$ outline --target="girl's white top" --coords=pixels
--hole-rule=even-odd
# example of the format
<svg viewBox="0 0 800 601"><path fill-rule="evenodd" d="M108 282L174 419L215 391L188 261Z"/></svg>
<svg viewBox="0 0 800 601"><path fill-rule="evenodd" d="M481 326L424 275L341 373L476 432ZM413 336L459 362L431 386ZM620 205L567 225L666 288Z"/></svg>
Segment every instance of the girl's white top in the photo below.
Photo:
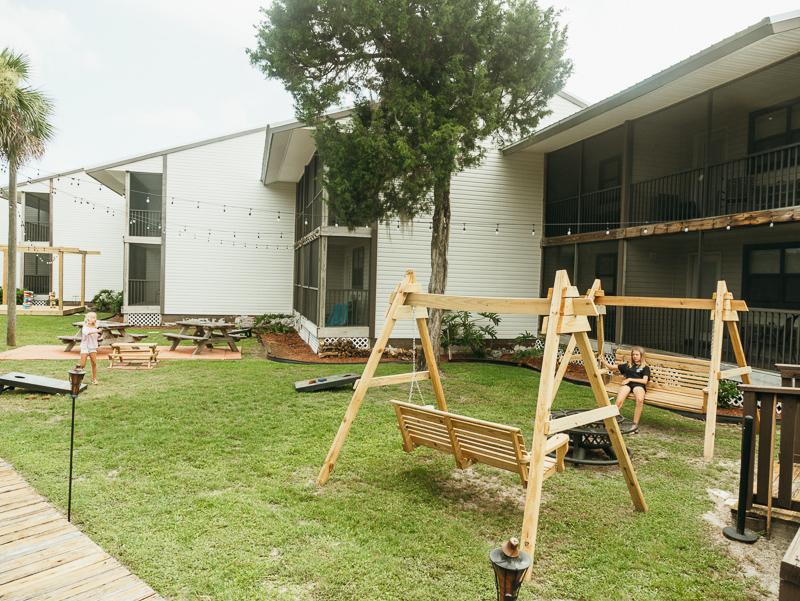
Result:
<svg viewBox="0 0 800 601"><path fill-rule="evenodd" d="M98 328L85 325L83 325L82 330L81 350L97 350L99 343L99 333L95 331Z"/></svg>

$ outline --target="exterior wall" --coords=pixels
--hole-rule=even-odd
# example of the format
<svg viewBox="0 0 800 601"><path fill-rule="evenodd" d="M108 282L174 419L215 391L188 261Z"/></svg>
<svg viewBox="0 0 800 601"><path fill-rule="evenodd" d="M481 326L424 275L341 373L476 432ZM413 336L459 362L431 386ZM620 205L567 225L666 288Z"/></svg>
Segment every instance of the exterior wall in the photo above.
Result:
<svg viewBox="0 0 800 601"><path fill-rule="evenodd" d="M536 129L542 129L567 117L582 109L583 107L575 104L559 95L555 95L549 102L548 107L553 113L543 118Z"/></svg>
<svg viewBox="0 0 800 601"><path fill-rule="evenodd" d="M519 153L504 157L499 151L491 150L482 166L462 173L454 178L451 189L451 224L447 294L498 297L539 297L540 244L543 195L543 157L537 154ZM397 229L397 221L380 225L378 242L376 329L381 329L383 312L393 290L409 268L413 268L418 281L426 291L430 275L430 217L422 217L416 222ZM501 315L498 338L514 338L523 331L536 332L538 320L536 316ZM393 329L392 338L410 338L414 334L411 320L403 320ZM534 223L537 231L533 237L531 232ZM494 233L499 222L499 235Z"/></svg>
<svg viewBox="0 0 800 601"><path fill-rule="evenodd" d="M277 183L265 188L260 181L264 139L263 131L193 148L168 155L166 173L165 309L166 314L228 315L233 313L256 315L275 312L290 313L292 309L293 256L292 251L292 219L277 220L278 211L288 218L294 212L295 184Z"/></svg>
<svg viewBox="0 0 800 601"><path fill-rule="evenodd" d="M113 171L125 171L149 173L162 173L163 169L163 161L161 156L138 161L134 160L132 162L122 165L116 166L111 169Z"/></svg>

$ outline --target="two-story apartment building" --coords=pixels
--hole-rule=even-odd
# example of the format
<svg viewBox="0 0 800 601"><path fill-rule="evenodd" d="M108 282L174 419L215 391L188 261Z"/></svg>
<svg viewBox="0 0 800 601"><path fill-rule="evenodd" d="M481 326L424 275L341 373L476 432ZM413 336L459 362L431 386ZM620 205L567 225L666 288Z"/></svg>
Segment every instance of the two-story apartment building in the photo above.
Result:
<svg viewBox="0 0 800 601"><path fill-rule="evenodd" d="M599 276L606 294L637 296L710 297L717 279L724 279L736 298L746 299L751 311L740 315L745 349L751 364L769 369L777 362L797 362L800 345L800 32L800 11L767 19L618 94L585 109L504 150L506 156L529 156L533 166L544 156L543 283L552 282L556 269L567 269L578 286L584 290ZM708 354L709 316L687 311L640 307L614 311L607 318L606 336L617 342L700 356Z"/></svg>

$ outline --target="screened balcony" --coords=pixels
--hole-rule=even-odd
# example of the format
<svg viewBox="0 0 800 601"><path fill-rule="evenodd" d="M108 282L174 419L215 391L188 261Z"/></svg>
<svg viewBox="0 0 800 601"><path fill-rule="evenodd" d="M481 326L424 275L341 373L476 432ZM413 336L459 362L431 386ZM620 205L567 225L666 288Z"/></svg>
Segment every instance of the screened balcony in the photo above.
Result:
<svg viewBox="0 0 800 601"><path fill-rule="evenodd" d="M50 237L50 204L49 195L30 193L25 193L24 222L24 240L32 242L44 242L49 243Z"/></svg>
<svg viewBox="0 0 800 601"><path fill-rule="evenodd" d="M159 306L161 302L161 245L149 244L129 244L128 252L127 306Z"/></svg>
<svg viewBox="0 0 800 601"><path fill-rule="evenodd" d="M129 207L129 235L140 237L161 237L162 231L162 174L142 173L130 173Z"/></svg>

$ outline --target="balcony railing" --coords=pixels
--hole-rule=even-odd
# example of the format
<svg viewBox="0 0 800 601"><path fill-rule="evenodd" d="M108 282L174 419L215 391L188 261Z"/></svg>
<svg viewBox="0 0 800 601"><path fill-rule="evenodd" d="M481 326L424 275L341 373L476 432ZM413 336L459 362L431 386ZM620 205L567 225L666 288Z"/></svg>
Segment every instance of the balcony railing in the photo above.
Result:
<svg viewBox="0 0 800 601"><path fill-rule="evenodd" d="M24 290L31 291L37 294L47 294L51 291L50 280L50 275L24 275L23 280Z"/></svg>
<svg viewBox="0 0 800 601"><path fill-rule="evenodd" d="M136 280L130 279L128 282L128 305L160 305L160 282L157 280Z"/></svg>
<svg viewBox="0 0 800 601"><path fill-rule="evenodd" d="M621 186L562 200L547 203L546 214L545 237L550 237L589 232L618 228L620 224L620 210Z"/></svg>
<svg viewBox="0 0 800 601"><path fill-rule="evenodd" d="M627 222L633 226L655 223L671 222L741 213L782 209L800 204L800 144L703 168L694 169L650 180L635 183L630 186L630 218ZM548 202L546 206L545 225L545 237L551 237L590 232L619 226L621 187L600 192Z"/></svg>
<svg viewBox="0 0 800 601"><path fill-rule="evenodd" d="M631 185L631 225L687 220L702 217L705 197L704 176L704 169L696 169Z"/></svg>
<svg viewBox="0 0 800 601"><path fill-rule="evenodd" d="M710 311L645 307L625 307L622 345L637 345L656 350L708 358L710 354L710 346L713 325L710 319ZM800 312L766 309L751 308L746 312L739 312L738 327L747 363L756 368L774 371L777 363L800 363ZM727 327L724 332L722 361L735 363L736 359L728 339ZM614 340L614 332L606 328L606 340Z"/></svg>
<svg viewBox="0 0 800 601"><path fill-rule="evenodd" d="M353 289L326 289L326 313L325 326L329 327L344 326L369 326L369 290Z"/></svg>
<svg viewBox="0 0 800 601"><path fill-rule="evenodd" d="M162 220L161 211L137 210L131 209L129 212L130 216L129 223L129 236L161 236Z"/></svg>
<svg viewBox="0 0 800 601"><path fill-rule="evenodd" d="M37 222L26 222L24 224L24 233L26 241L41 242L49 242L50 238L49 233L49 223Z"/></svg>

